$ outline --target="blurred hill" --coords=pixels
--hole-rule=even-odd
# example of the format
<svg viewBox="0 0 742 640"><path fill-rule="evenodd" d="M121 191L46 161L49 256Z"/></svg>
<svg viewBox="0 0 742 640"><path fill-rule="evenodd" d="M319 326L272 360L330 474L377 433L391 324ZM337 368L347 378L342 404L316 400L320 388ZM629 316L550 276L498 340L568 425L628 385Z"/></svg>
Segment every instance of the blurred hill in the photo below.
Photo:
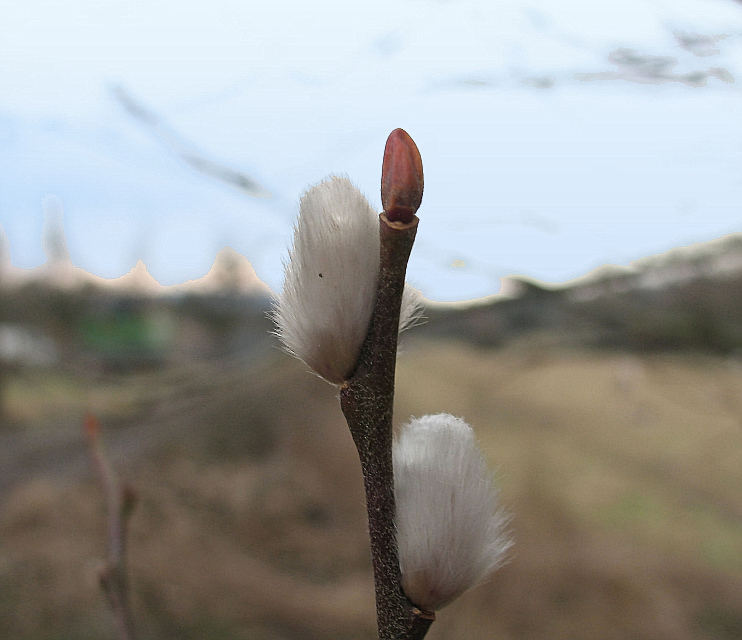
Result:
<svg viewBox="0 0 742 640"><path fill-rule="evenodd" d="M504 283L507 294L465 306L433 306L428 310L431 334L455 337L477 344L492 346L501 345L516 337L537 333L551 343L645 350L695 349L729 353L742 349L742 234L734 234L712 242L693 245L639 261L628 267L605 266L575 281L552 287L524 279L510 278Z"/></svg>
<svg viewBox="0 0 742 640"><path fill-rule="evenodd" d="M210 271L200 279L169 287L159 286L141 261L123 277L107 281L73 266L66 253L27 273L0 260L0 326L6 337L0 344L0 360L17 359L19 351L8 345L15 334L32 334L55 345L60 358L71 364L81 359L102 367L122 367L183 361L194 358L242 357L269 345L267 313L270 307L270 290L259 279L247 259L227 247L218 254ZM729 353L742 349L742 234L734 234L712 242L685 247L623 267L604 267L568 284L550 286L512 276L503 283L506 294L464 304L430 303L426 311L430 321L417 332L428 336L449 336L482 346L504 345L516 338L537 335L552 344L659 350L688 349Z"/></svg>
<svg viewBox="0 0 742 640"><path fill-rule="evenodd" d="M333 390L277 349L266 316L267 296L233 289L151 292L86 283L60 288L40 279L1 288L0 345L2 349L0 446L0 637L40 640L114 638L113 624L95 579L97 562L105 555L104 502L90 468L81 428L87 410L98 415L112 461L140 495L131 530L131 566L135 608L145 638L294 640L374 638L373 596L359 464ZM622 269L608 268L557 289L515 280L510 294L466 306L429 305L427 324L409 331L398 367L395 420L446 410L470 420L498 477L516 543L510 563L490 581L441 612L428 637L432 640L541 639L733 640L742 636L742 493L742 369L739 358L740 235L685 249Z"/></svg>

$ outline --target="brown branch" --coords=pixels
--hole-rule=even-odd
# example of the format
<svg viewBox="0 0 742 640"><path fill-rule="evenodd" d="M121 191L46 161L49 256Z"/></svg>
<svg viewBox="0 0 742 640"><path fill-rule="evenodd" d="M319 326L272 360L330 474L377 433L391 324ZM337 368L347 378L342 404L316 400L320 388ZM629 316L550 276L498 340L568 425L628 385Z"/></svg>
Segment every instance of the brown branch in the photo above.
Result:
<svg viewBox="0 0 742 640"><path fill-rule="evenodd" d="M384 212L379 216L380 262L375 304L369 328L354 374L341 388L340 396L341 406L359 454L364 480L375 587L378 632L380 640L421 640L426 634L435 616L416 607L403 593L398 548L395 533L395 504L392 450L392 422L399 318L407 264L417 231L418 219L415 214L421 202L423 189L422 161L415 143L403 129L395 129L387 139L382 166L381 191Z"/></svg>
<svg viewBox="0 0 742 640"><path fill-rule="evenodd" d="M99 583L113 613L120 639L125 640L135 640L136 636L129 596L129 585L126 567L127 547L127 524L135 504L136 497L132 488L126 484L122 485L104 453L100 438L100 427L96 417L88 415L85 421L85 428L89 443L91 459L98 475L107 503L107 558L99 573Z"/></svg>
<svg viewBox="0 0 742 640"><path fill-rule="evenodd" d="M380 640L422 639L434 618L432 614L423 613L411 603L403 593L394 524L395 508L392 456L392 420L399 314L408 258L415 238L418 220L415 215L410 223L391 222L383 212L380 216L380 268L376 302L368 335L363 345L355 374L342 386L340 394L341 406L359 454L364 479L375 584L377 619Z"/></svg>
<svg viewBox="0 0 742 640"><path fill-rule="evenodd" d="M145 127L166 146L194 169L211 177L231 185L248 194L255 197L270 197L270 193L258 182L243 172L232 168L221 162L208 157L169 125L164 119L137 99L120 84L111 88L111 94L115 98L131 117Z"/></svg>

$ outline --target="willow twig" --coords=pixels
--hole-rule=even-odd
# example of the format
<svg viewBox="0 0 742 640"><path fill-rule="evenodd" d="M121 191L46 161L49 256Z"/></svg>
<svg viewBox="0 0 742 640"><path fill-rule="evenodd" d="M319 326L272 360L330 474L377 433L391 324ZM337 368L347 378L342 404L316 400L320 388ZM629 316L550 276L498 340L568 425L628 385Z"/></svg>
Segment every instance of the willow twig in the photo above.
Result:
<svg viewBox="0 0 742 640"><path fill-rule="evenodd" d="M113 613L120 640L137 640L129 596L129 585L126 565L127 553L127 524L135 504L136 498L134 491L128 484L121 484L105 454L100 439L100 427L97 419L91 415L86 417L85 426L90 448L90 454L107 502L107 558L99 572L99 583Z"/></svg>
<svg viewBox="0 0 742 640"><path fill-rule="evenodd" d="M392 458L392 419L399 316L407 263L419 222L415 215L410 223L391 222L383 212L380 216L380 268L376 302L368 335L363 346L355 373L343 386L340 393L341 405L359 454L364 479L374 575L379 640L422 639L434 618L433 614L423 612L412 604L403 593L394 524L395 506Z"/></svg>

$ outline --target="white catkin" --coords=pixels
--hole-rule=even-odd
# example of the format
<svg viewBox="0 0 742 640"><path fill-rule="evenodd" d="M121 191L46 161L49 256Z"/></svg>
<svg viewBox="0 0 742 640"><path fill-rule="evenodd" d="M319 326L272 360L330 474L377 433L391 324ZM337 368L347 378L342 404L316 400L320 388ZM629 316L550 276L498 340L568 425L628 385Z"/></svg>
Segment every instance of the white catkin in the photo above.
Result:
<svg viewBox="0 0 742 640"><path fill-rule="evenodd" d="M481 581L501 565L511 542L505 530L507 519L498 504L496 491L485 461L478 447L471 427L462 420L448 414L438 414L413 419L403 427L394 444L393 452L396 505L396 523L403 588L409 599L417 606L430 611L438 610Z"/></svg>
<svg viewBox="0 0 742 640"><path fill-rule="evenodd" d="M399 324L399 331L402 332L419 325L423 323L424 303L424 299L420 291L405 283L401 304Z"/></svg>
<svg viewBox="0 0 742 640"><path fill-rule="evenodd" d="M320 376L333 383L340 384L352 373L368 328L374 304L379 267L378 217L362 194L345 177L330 177L307 191L301 199L299 217L295 226L293 246L286 265L283 291L274 302L274 317L278 334L288 351L303 361Z"/></svg>
<svg viewBox="0 0 742 640"><path fill-rule="evenodd" d="M333 176L310 188L301 199L299 215L294 231L294 241L286 264L283 290L273 301L273 317L276 324L276 333L288 351L308 365L313 371L333 384L342 384L353 372L369 326L375 300L379 268L379 218L366 199L347 178ZM400 331L418 323L422 309L421 294L405 286L400 321Z"/></svg>

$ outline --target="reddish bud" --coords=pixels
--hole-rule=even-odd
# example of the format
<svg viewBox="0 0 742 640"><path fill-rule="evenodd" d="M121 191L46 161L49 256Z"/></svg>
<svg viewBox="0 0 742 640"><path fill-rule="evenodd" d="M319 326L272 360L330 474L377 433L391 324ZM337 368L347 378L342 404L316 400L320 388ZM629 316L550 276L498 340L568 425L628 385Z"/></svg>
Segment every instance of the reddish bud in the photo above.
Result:
<svg viewBox="0 0 742 640"><path fill-rule="evenodd" d="M424 184L422 162L418 148L407 132L399 128L392 131L387 140L383 159L381 185L381 198L384 211L388 220L406 223L411 222L421 203Z"/></svg>
<svg viewBox="0 0 742 640"><path fill-rule="evenodd" d="M91 440L95 440L99 434L100 428L99 422L96 416L91 413L87 413L84 420L84 425L85 431Z"/></svg>

